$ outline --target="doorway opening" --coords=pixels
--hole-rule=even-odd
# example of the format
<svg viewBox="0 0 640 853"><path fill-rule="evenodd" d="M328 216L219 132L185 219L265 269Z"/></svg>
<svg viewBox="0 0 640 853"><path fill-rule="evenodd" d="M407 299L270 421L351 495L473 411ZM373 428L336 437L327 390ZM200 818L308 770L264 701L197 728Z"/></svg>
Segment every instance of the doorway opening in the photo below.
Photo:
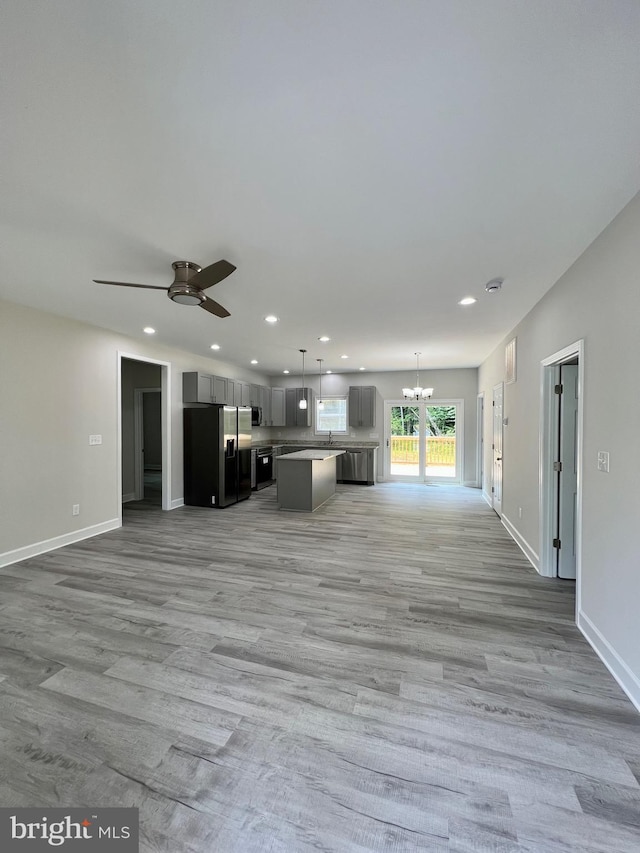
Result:
<svg viewBox="0 0 640 853"><path fill-rule="evenodd" d="M462 481L463 415L463 400L446 400L424 401L385 401L385 479L418 483L429 482L442 482L458 484Z"/></svg>
<svg viewBox="0 0 640 853"><path fill-rule="evenodd" d="M151 505L161 506L162 500L162 434L161 411L161 388L134 388L134 455L135 501L144 501Z"/></svg>
<svg viewBox="0 0 640 853"><path fill-rule="evenodd" d="M581 340L542 360L541 375L540 520L540 539L541 547L539 571L542 575L576 580L577 608L579 605L581 546L583 410L582 391L584 384L584 344Z"/></svg>
<svg viewBox="0 0 640 853"><path fill-rule="evenodd" d="M172 508L170 484L170 363L119 352L119 392L118 397L120 481L119 486L121 502L140 509L156 507L167 510Z"/></svg>

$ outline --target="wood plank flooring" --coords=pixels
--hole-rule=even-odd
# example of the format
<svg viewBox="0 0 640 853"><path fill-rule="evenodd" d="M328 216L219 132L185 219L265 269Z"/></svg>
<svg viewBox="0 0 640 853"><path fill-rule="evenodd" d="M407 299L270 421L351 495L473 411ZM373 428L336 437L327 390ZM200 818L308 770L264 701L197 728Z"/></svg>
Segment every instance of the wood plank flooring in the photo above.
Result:
<svg viewBox="0 0 640 853"><path fill-rule="evenodd" d="M375 487L339 486L335 498L312 515L277 512L275 488L260 491L243 504L220 511L187 507L167 513L140 503L126 505L124 528L0 570L0 804L7 806L139 806L143 853L407 853L418 851L461 853L637 853L640 849L640 718L573 624L574 584L538 577L475 489L385 483Z"/></svg>

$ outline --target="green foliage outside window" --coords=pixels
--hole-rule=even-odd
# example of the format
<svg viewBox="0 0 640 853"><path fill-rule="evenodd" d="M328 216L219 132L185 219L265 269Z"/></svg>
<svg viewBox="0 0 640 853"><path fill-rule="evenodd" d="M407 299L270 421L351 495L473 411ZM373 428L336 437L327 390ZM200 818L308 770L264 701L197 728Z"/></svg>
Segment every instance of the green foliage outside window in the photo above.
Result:
<svg viewBox="0 0 640 853"><path fill-rule="evenodd" d="M456 406L426 406L426 435L456 435ZM419 406L394 406L392 410L392 435L417 436L419 432Z"/></svg>

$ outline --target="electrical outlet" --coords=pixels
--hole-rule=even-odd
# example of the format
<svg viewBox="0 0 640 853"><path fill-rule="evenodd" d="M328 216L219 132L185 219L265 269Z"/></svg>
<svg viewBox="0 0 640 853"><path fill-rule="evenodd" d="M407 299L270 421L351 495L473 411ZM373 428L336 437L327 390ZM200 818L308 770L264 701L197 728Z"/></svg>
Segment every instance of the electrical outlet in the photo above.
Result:
<svg viewBox="0 0 640 853"><path fill-rule="evenodd" d="M89 438L89 445L101 445L102 443L102 435L98 434L94 435L90 435Z"/></svg>
<svg viewBox="0 0 640 853"><path fill-rule="evenodd" d="M597 470L604 472L609 472L609 452L603 451L599 451L597 457Z"/></svg>
<svg viewBox="0 0 640 853"><path fill-rule="evenodd" d="M72 507L72 515L77 517L80 513L80 505L75 503Z"/></svg>

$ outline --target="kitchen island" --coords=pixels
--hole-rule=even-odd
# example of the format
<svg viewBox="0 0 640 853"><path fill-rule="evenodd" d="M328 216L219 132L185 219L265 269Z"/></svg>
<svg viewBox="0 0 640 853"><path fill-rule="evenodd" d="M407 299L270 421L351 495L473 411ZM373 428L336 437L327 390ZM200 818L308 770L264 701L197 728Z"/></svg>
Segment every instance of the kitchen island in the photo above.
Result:
<svg viewBox="0 0 640 853"><path fill-rule="evenodd" d="M277 458L277 496L278 508L291 511L312 512L332 497L336 488L336 457L342 454L343 450L308 449L282 455Z"/></svg>

